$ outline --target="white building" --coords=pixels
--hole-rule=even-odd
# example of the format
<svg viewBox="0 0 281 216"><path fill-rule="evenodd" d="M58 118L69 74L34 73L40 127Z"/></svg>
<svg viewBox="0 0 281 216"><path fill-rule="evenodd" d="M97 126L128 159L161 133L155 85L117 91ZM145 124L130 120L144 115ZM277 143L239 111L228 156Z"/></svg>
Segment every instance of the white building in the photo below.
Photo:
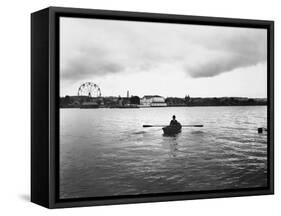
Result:
<svg viewBox="0 0 281 216"><path fill-rule="evenodd" d="M167 105L165 101L165 98L162 97L157 95L148 95L144 96L144 97L140 99L140 107L166 107Z"/></svg>

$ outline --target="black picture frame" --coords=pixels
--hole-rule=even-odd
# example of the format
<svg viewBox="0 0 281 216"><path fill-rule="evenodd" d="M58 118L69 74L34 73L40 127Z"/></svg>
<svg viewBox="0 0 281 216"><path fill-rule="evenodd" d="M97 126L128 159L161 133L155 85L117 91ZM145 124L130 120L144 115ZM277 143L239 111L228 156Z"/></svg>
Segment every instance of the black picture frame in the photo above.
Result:
<svg viewBox="0 0 281 216"><path fill-rule="evenodd" d="M48 208L56 208L101 205L165 201L198 199L243 196L274 194L274 21L239 19L209 17L163 14L132 12L101 10L54 7L50 7L45 9L32 13L31 18L31 201ZM257 28L267 28L267 84L268 108L267 112L268 120L268 150L267 154L268 158L268 187L262 188L256 188L190 192L162 194L133 195L127 196L116 196L100 198L59 199L59 169L58 165L59 161L59 52L59 17L69 17L94 18L120 20L143 21L166 23L173 23L238 27Z"/></svg>

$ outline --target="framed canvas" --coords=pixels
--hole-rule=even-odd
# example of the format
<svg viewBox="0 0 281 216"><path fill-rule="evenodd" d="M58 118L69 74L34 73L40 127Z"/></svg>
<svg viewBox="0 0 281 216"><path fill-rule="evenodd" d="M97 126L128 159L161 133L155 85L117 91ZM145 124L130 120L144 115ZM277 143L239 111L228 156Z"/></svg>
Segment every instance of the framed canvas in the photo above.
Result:
<svg viewBox="0 0 281 216"><path fill-rule="evenodd" d="M274 167L273 149L274 127L274 80L274 21L268 21L131 12L51 7L31 14L31 132L31 202L50 208L163 201L274 194Z"/></svg>

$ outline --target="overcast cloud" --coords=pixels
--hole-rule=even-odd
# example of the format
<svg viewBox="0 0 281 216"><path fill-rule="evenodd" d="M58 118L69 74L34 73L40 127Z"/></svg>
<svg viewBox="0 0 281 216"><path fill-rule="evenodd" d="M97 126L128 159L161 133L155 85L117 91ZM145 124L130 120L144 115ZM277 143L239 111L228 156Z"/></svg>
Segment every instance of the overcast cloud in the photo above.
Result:
<svg viewBox="0 0 281 216"><path fill-rule="evenodd" d="M238 28L205 26L191 25L160 24L140 22L117 21L90 19L86 19L62 18L61 33L61 79L69 83L81 80L89 80L105 76L119 73L123 76L127 74L149 72L160 70L166 67L170 68L174 68L174 73L184 73L191 79L211 78L226 73L234 73L238 69L255 66L266 62L266 30L262 29Z"/></svg>

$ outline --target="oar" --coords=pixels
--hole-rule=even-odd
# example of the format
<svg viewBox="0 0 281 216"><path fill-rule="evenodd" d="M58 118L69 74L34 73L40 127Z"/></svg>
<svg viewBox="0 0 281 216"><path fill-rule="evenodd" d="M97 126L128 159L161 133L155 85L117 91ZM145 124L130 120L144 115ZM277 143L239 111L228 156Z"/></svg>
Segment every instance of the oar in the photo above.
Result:
<svg viewBox="0 0 281 216"><path fill-rule="evenodd" d="M143 125L143 127L164 127L168 125L166 125ZM182 127L203 127L203 125L182 125Z"/></svg>

